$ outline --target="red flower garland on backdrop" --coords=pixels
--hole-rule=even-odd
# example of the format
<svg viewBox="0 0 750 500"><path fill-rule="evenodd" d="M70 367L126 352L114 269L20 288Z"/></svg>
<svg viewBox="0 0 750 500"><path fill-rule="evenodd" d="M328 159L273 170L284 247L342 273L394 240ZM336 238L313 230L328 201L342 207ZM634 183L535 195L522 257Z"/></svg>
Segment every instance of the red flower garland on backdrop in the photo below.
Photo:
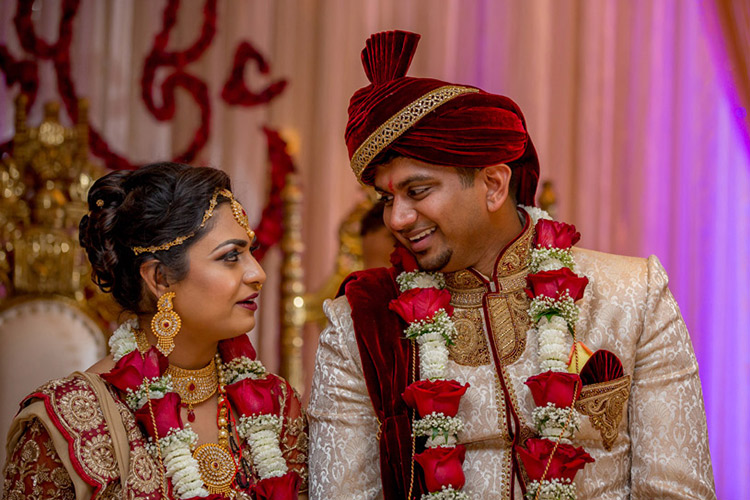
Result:
<svg viewBox="0 0 750 500"><path fill-rule="evenodd" d="M256 93L248 89L244 81L244 76L245 67L248 61L253 61L257 63L259 72L265 75L270 72L270 67L265 59L249 42L245 41L238 46L234 58L234 63L231 74L222 91L222 99L229 104L249 107L267 103L283 92L287 85L287 80L277 80L261 91Z"/></svg>
<svg viewBox="0 0 750 500"><path fill-rule="evenodd" d="M141 80L141 96L149 112L159 121L168 121L174 118L176 107L175 91L180 87L192 97L200 111L200 123L187 147L172 159L176 162L191 163L205 146L210 136L211 107L208 87L204 81L186 71L186 66L200 59L215 39L217 19L217 0L206 0L203 7L203 21L199 36L188 48L178 51L167 51L170 34L175 25L180 4L180 0L168 0L163 12L161 29L156 35L150 52L144 62ZM0 45L0 70L4 73L6 86L20 85L20 92L28 96L27 111L34 104L39 87L38 60L49 60L54 64L58 91L71 121L78 121L78 93L71 75L71 45L74 23L81 0L62 0L57 42L49 43L36 34L32 18L33 2L18 0L14 23L21 47L35 59L15 59L5 45ZM269 198L257 229L260 237L259 261L266 250L278 242L282 234L281 194L287 174L294 171L294 165L286 150L286 144L272 130L264 128L268 143L272 183ZM226 104L248 107L267 104L282 93L286 86L286 80L277 80L259 92L248 90L243 78L245 66L251 61L257 63L260 74L269 74L270 66L263 56L248 41L242 41L237 48L233 65L221 94ZM108 168L115 170L138 168L125 157L113 151L97 129L89 123L89 145L93 154L103 160ZM154 93L157 72L165 68L172 69L159 86L162 104L157 104ZM0 144L0 153L12 153L12 139Z"/></svg>

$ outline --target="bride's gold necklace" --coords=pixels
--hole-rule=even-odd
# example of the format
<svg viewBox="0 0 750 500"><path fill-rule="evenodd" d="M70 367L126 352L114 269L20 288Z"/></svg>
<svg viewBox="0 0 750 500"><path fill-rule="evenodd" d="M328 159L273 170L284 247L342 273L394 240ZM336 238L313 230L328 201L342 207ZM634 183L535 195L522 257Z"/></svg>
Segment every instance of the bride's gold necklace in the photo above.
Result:
<svg viewBox="0 0 750 500"><path fill-rule="evenodd" d="M196 448L192 455L197 461L201 478L210 493L217 494L231 495L232 491L231 487L238 470L237 462L230 449L228 425L229 421L229 407L224 387L225 383L221 358L218 352L207 367L196 370L189 370L169 365L165 373L171 376L175 391L180 395L182 405L188 407L188 421L193 422L196 418L192 407L207 400L218 391L217 425L219 429L218 436L218 443L205 443ZM146 352L150 347L144 331L139 329L135 331L136 341L139 351Z"/></svg>
<svg viewBox="0 0 750 500"><path fill-rule="evenodd" d="M219 381L217 372L216 361L213 359L206 367L196 370L188 370L170 364L165 372L171 376L175 391L180 395L181 401L181 405L187 407L188 413L188 421L195 422L194 406L206 401L216 393L219 387Z"/></svg>
<svg viewBox="0 0 750 500"><path fill-rule="evenodd" d="M184 369L170 364L165 372L171 376L175 391L179 394L182 406L187 408L189 422L195 422L194 406L206 401L216 393L219 387L219 380L217 369L216 360L212 359L206 367L195 370ZM136 334L136 341L139 351L146 352L150 346L144 331L137 329Z"/></svg>

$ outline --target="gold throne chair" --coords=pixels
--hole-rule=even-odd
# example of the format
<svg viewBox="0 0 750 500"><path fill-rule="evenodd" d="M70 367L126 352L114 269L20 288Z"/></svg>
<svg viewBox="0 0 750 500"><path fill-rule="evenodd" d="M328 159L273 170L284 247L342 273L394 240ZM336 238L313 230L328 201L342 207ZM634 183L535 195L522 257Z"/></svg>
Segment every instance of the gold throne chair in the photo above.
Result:
<svg viewBox="0 0 750 500"><path fill-rule="evenodd" d="M86 102L79 103L79 123L67 129L60 123L58 103L46 103L43 122L37 127L27 126L25 95L16 100L15 132L12 155L5 155L0 163L0 334L0 432L4 436L22 398L47 380L64 376L75 370L84 370L107 353L105 332L109 321L114 320L115 308L90 282L88 265L78 242L78 223L85 213L87 189L102 171L88 160L88 132ZM0 446L0 464L5 462L5 448Z"/></svg>

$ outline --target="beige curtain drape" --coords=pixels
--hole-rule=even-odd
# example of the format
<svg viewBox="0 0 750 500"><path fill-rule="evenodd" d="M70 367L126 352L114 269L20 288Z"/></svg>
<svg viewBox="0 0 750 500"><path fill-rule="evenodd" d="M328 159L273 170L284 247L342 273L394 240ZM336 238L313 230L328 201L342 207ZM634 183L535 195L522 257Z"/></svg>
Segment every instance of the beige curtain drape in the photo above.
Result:
<svg viewBox="0 0 750 500"><path fill-rule="evenodd" d="M423 34L410 74L469 84L514 98L524 111L542 163L542 179L553 180L559 197L558 218L576 224L583 235L581 246L631 255L658 254L669 273L699 355L707 400L717 483L750 487L748 453L721 449L721 441L750 442L749 425L737 425L739 410L722 399L728 386L748 407L749 389L735 381L748 379L748 364L735 353L748 352L749 337L719 335L742 330L738 317L749 317L750 291L738 284L750 281L748 265L750 222L750 169L746 151L737 147L739 134L712 59L698 2L689 0L267 0L241 1L219 0L217 34L207 54L187 68L208 83L212 107L212 135L197 162L222 167L232 176L236 192L253 220L258 220L267 190L264 138L259 128L264 123L294 132L300 141L296 157L303 187L306 285L313 290L333 271L338 223L362 195L349 169L343 137L349 95L367 83L358 55L370 33L387 29L407 29ZM196 104L179 92L177 118L157 124L141 102L139 82L143 61L161 24L162 1L82 0L74 27L72 71L80 92L91 100L91 119L114 148L137 162L161 160L182 149L195 128ZM219 96L238 42L249 39L267 58L272 66L268 78L249 69L245 77L252 87L283 76L291 82L286 91L267 107L245 108L228 107ZM278 365L278 306L279 254L272 251L263 263L269 276L261 307L261 323L254 333L262 359L274 370ZM201 22L202 0L183 0L170 47L185 47L195 39ZM36 31L49 40L56 36L59 1L35 1ZM12 21L16 2L0 4L0 41L21 56ZM41 91L31 119L39 121L42 101L57 98L54 73L49 63L41 63ZM18 90L0 85L0 139L12 137L11 98ZM312 334L305 346L306 374L311 374L316 341Z"/></svg>

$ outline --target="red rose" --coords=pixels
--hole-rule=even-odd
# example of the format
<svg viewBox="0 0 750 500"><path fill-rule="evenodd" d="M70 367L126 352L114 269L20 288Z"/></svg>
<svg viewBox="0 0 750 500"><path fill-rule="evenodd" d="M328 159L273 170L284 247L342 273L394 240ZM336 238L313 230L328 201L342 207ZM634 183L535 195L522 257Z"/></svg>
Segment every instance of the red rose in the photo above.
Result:
<svg viewBox="0 0 750 500"><path fill-rule="evenodd" d="M535 274L528 275L527 279L529 287L526 291L530 298L544 296L557 299L566 289L575 302L583 297L584 291L588 283L588 278L579 276L574 273L567 267L564 267L553 271L542 271Z"/></svg>
<svg viewBox="0 0 750 500"><path fill-rule="evenodd" d="M155 347L151 347L143 356L137 349L121 358L110 372L100 375L103 379L122 391L129 389L137 389L141 384L145 378L149 380L153 378L162 376L168 367L168 359L160 352Z"/></svg>
<svg viewBox="0 0 750 500"><path fill-rule="evenodd" d="M572 406L574 397L577 399L580 394L582 386L581 380L578 374L573 373L548 371L528 378L525 383L531 391L536 406L541 407L545 406L550 402L554 404L557 408L566 408Z"/></svg>
<svg viewBox="0 0 750 500"><path fill-rule="evenodd" d="M569 249L580 240L580 233L576 231L575 226L568 224L545 219L540 219L535 226L536 232L536 242L537 246L547 248L554 247L564 249Z"/></svg>
<svg viewBox="0 0 750 500"><path fill-rule="evenodd" d="M449 314L453 314L453 309L450 305L451 296L449 291L445 289L429 288L414 288L402 293L398 298L391 301L389 305L389 309L395 312L404 319L407 323L411 323L417 320L424 320L431 319L438 310L442 308Z"/></svg>
<svg viewBox="0 0 750 500"><path fill-rule="evenodd" d="M154 431L154 421L156 425L156 430L159 438L165 437L168 433L170 429L181 429L183 425L180 414L180 396L174 392L168 392L164 397L150 400L151 404L147 403L135 412L136 421L145 428L149 436L154 437L157 435Z"/></svg>
<svg viewBox="0 0 750 500"><path fill-rule="evenodd" d="M226 363L236 358L244 356L252 360L256 360L256 352L247 334L243 334L233 338L220 341L218 346L222 361Z"/></svg>
<svg viewBox="0 0 750 500"><path fill-rule="evenodd" d="M462 385L454 380L438 380L434 381L426 380L420 380L409 385L406 389L402 396L405 402L412 408L417 409L422 418L434 412L441 412L445 415L454 418L457 412L460 400L468 388L470 384Z"/></svg>
<svg viewBox="0 0 750 500"><path fill-rule="evenodd" d="M417 261L413 254L404 247L397 244L390 256L390 261L393 266L406 272L412 272L418 270L419 268Z"/></svg>
<svg viewBox="0 0 750 500"><path fill-rule="evenodd" d="M414 456L414 458L423 469L428 492L440 491L443 486L450 486L455 489L459 489L463 487L465 482L465 478L462 466L465 456L465 448L462 444L455 447L440 447L428 448L423 452Z"/></svg>
<svg viewBox="0 0 750 500"><path fill-rule="evenodd" d="M280 398L283 394L280 387L281 383L281 379L269 373L265 378L259 379L255 379L247 378L226 386L226 391L230 401L235 408L244 416L252 416L264 414L279 414L281 406Z"/></svg>
<svg viewBox="0 0 750 500"><path fill-rule="evenodd" d="M584 467L586 463L591 463L595 460L581 447L576 448L567 444L560 444L553 456L545 479L568 479L572 481L578 471ZM518 448L517 451L523 463L530 480L541 480L555 444L552 440L531 438L526 441L526 449Z"/></svg>
<svg viewBox="0 0 750 500"><path fill-rule="evenodd" d="M279 477L267 478L259 481L255 487L256 500L296 500L298 497L298 493L301 483L301 478L296 472L291 470L284 475Z"/></svg>

